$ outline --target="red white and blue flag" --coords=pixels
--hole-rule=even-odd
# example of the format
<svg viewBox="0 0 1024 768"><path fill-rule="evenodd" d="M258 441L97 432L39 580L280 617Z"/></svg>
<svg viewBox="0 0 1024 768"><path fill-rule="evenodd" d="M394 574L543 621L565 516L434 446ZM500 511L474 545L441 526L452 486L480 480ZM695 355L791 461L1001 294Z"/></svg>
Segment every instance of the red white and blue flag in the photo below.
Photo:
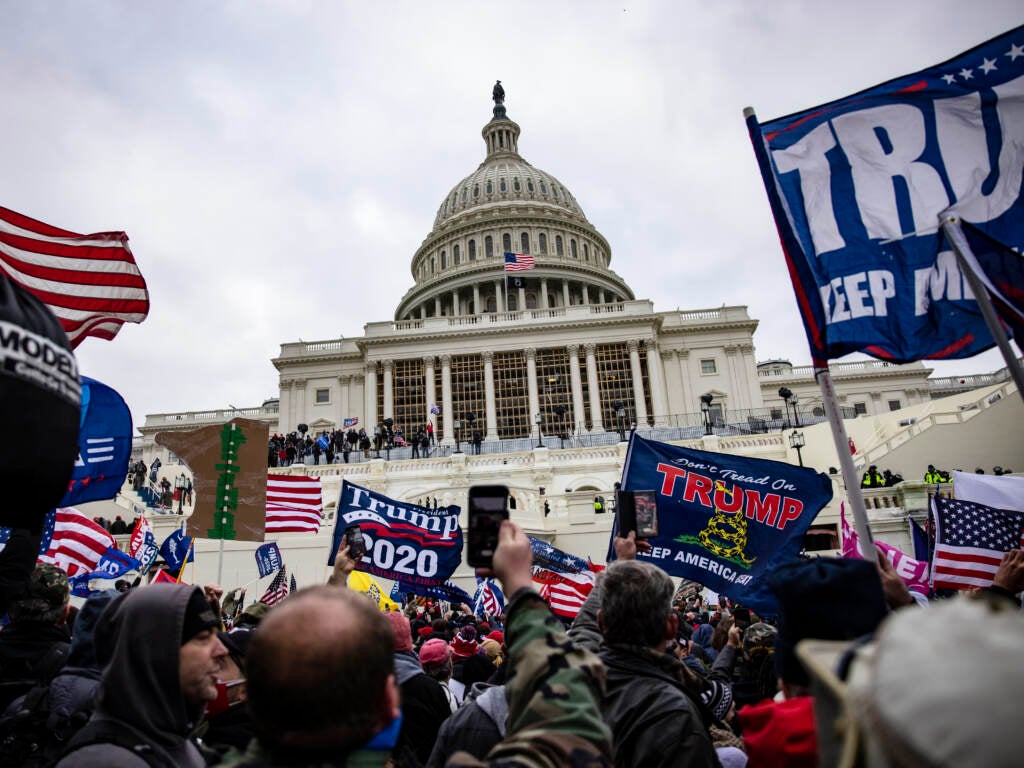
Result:
<svg viewBox="0 0 1024 768"><path fill-rule="evenodd" d="M286 598L289 593L289 584L285 566L278 572L259 601L269 606L272 606Z"/></svg>
<svg viewBox="0 0 1024 768"><path fill-rule="evenodd" d="M504 611L504 596L499 588L492 579L485 579L477 577L478 584L473 603L473 610L475 615L500 616Z"/></svg>
<svg viewBox="0 0 1024 768"><path fill-rule="evenodd" d="M506 252L504 255L506 272L512 272L523 271L533 269L535 265L533 256L528 254L522 254Z"/></svg>
<svg viewBox="0 0 1024 768"><path fill-rule="evenodd" d="M346 429L353 428L359 424L359 419L360 418L356 417L343 418L342 428Z"/></svg>
<svg viewBox="0 0 1024 768"><path fill-rule="evenodd" d="M267 534L289 532L316 533L320 528L322 517L322 485L320 479L306 476L268 475L267 482L267 503L266 530Z"/></svg>
<svg viewBox="0 0 1024 768"><path fill-rule="evenodd" d="M59 508L50 512L45 519L38 561L56 565L66 572L70 577L82 571L93 572L109 548L117 549L113 536L101 526L73 508Z"/></svg>
<svg viewBox="0 0 1024 768"><path fill-rule="evenodd" d="M1012 549L1024 546L1024 511L1004 510L960 499L934 498L933 502L936 536L932 565L932 588L965 589L990 586L1005 553Z"/></svg>
<svg viewBox="0 0 1024 768"><path fill-rule="evenodd" d="M123 232L106 232L84 235L60 229L0 207L0 271L44 302L60 321L74 349L87 335L112 340L125 322L141 323L150 311L148 289L128 245L128 236Z"/></svg>

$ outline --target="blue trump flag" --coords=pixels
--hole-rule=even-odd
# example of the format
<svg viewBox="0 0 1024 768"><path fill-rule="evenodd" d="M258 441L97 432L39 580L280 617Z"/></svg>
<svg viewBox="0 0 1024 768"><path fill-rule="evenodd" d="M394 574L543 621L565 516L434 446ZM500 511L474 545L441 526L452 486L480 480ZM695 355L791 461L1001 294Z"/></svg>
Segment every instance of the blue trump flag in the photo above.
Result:
<svg viewBox="0 0 1024 768"><path fill-rule="evenodd" d="M332 566L347 526L359 525L365 539L366 553L357 565L357 569L410 586L434 586L448 580L462 561L463 538L459 520L460 508L456 506L432 509L393 499L343 480L337 511L337 516L329 564Z"/></svg>
<svg viewBox="0 0 1024 768"><path fill-rule="evenodd" d="M68 491L57 507L67 507L86 502L114 498L123 484L127 473L130 458L133 428L130 410L121 396L109 386L88 377L82 377L82 393L79 438L79 453L75 463Z"/></svg>
<svg viewBox="0 0 1024 768"><path fill-rule="evenodd" d="M624 491L655 490L660 534L649 540L653 550L637 559L648 560L669 573L696 581L719 593L733 597L749 591L777 557L791 558L800 550L804 533L833 494L829 476L785 463L689 449L632 436L621 483Z"/></svg>
<svg viewBox="0 0 1024 768"><path fill-rule="evenodd" d="M179 529L168 536L160 547L159 553L167 563L170 571L177 574L186 562L193 539Z"/></svg>
<svg viewBox="0 0 1024 768"><path fill-rule="evenodd" d="M256 548L255 555L260 579L283 568L283 561L278 544L274 542L268 542Z"/></svg>
<svg viewBox="0 0 1024 768"><path fill-rule="evenodd" d="M892 362L969 357L994 344L974 297L940 229L940 216L956 215L999 242L1019 248L1024 242L1024 203L1022 197L1024 98L1024 27L1020 27L947 61L830 103L761 124L749 109L746 120L779 233L815 365L857 350Z"/></svg>
<svg viewBox="0 0 1024 768"><path fill-rule="evenodd" d="M967 263L986 287L994 308L1020 346L1024 343L1024 256L991 238L978 228L964 223L961 228L970 251L964 255Z"/></svg>
<svg viewBox="0 0 1024 768"><path fill-rule="evenodd" d="M113 579L118 578L131 571L139 569L139 561L111 546L103 555L95 568L88 577L92 579Z"/></svg>

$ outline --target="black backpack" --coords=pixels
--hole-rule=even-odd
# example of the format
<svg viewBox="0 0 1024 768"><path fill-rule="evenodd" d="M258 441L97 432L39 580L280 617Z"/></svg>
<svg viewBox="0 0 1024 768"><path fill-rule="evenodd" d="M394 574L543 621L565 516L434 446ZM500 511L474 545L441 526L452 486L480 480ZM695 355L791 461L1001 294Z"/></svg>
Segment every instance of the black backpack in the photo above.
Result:
<svg viewBox="0 0 1024 768"><path fill-rule="evenodd" d="M25 692L19 706L10 708L0 719L0 752L6 764L30 767L53 765L61 755L66 742L61 740L47 725L50 713L49 704L49 690L51 681L63 667L68 655L69 647L68 643L56 643L34 667L35 679L20 681L24 686ZM74 727L75 731L85 723L85 717Z"/></svg>

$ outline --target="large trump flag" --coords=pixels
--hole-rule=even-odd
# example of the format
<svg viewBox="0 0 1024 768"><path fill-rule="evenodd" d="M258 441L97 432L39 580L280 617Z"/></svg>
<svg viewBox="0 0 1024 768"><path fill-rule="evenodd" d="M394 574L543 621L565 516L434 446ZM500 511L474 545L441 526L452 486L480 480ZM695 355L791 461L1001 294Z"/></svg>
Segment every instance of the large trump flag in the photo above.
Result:
<svg viewBox="0 0 1024 768"><path fill-rule="evenodd" d="M842 99L761 124L748 109L748 125L779 232L815 364L858 350L894 362L971 356L993 345L993 340L954 253L940 226L942 218L954 216L1018 253L1024 242L1022 175L1024 171L1024 27L1020 27L941 64L883 83Z"/></svg>

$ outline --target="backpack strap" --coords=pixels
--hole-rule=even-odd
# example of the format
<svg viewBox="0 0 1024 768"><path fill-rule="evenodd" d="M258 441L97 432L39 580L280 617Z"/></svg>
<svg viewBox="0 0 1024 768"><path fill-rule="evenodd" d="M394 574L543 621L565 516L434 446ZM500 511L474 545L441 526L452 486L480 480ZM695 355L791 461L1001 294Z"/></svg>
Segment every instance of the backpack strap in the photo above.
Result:
<svg viewBox="0 0 1024 768"><path fill-rule="evenodd" d="M111 744L131 752L137 757L154 768L176 768L167 755L137 737L132 731L120 724L104 720L98 720L94 718L89 721L71 740L64 752L65 757L80 749L97 744Z"/></svg>

